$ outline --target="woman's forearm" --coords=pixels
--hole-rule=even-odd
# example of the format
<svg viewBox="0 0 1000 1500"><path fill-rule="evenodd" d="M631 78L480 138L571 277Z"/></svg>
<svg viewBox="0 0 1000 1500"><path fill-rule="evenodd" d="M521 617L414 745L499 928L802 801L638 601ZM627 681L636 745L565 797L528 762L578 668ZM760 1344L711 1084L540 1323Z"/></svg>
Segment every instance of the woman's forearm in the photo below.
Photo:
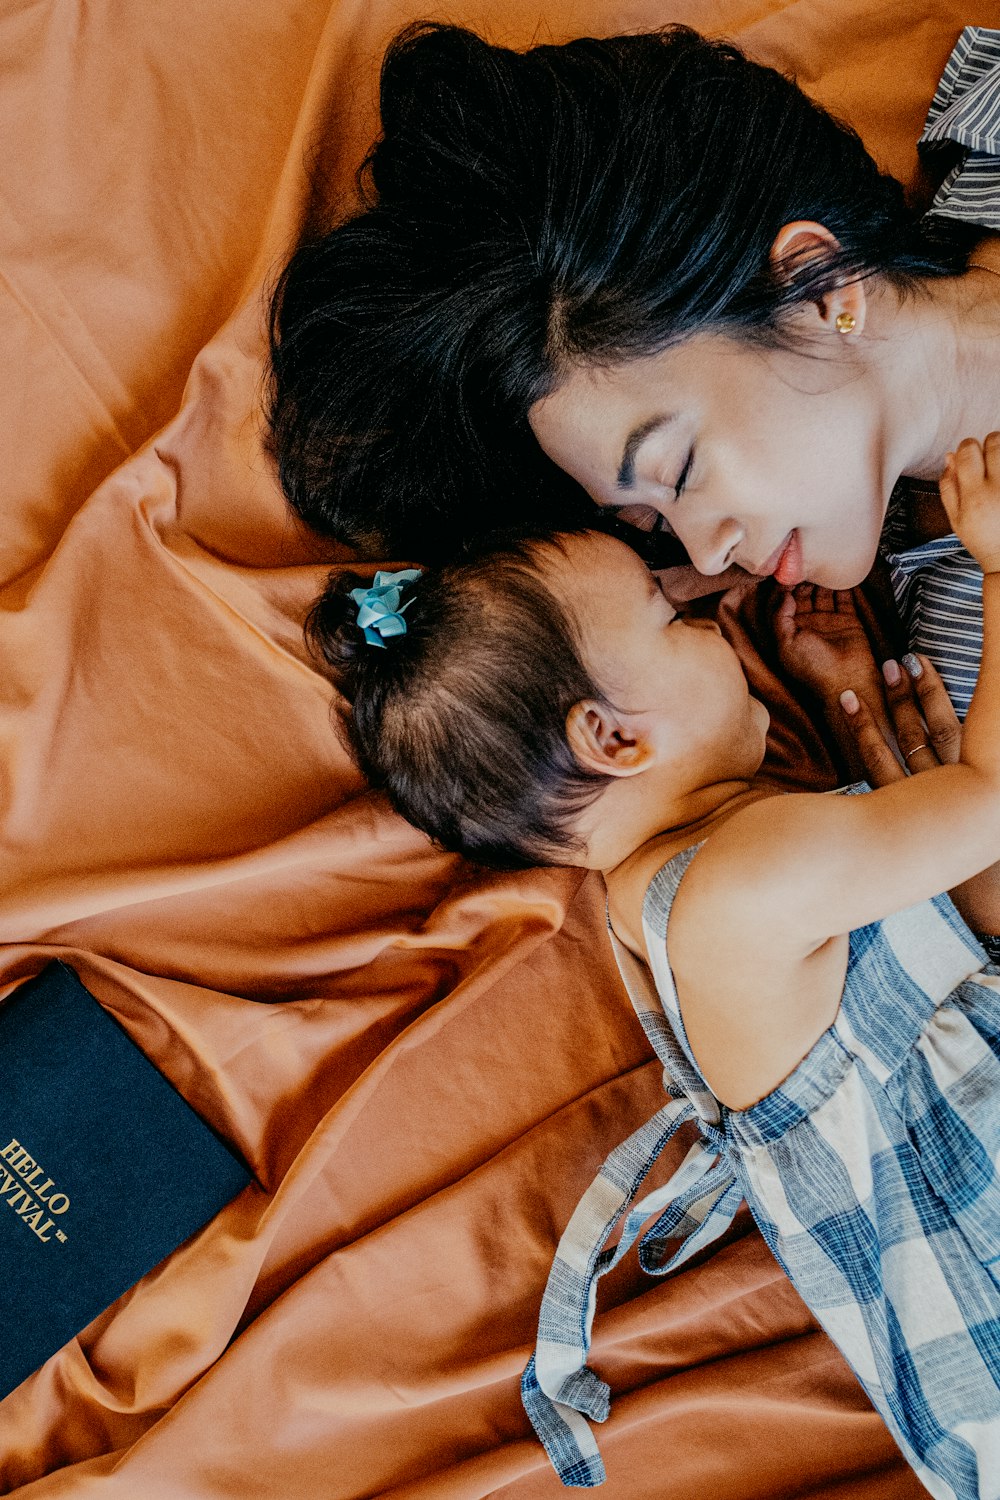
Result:
<svg viewBox="0 0 1000 1500"><path fill-rule="evenodd" d="M1000 861L974 877L951 890L950 894L963 919L974 932L995 935L1000 933Z"/></svg>

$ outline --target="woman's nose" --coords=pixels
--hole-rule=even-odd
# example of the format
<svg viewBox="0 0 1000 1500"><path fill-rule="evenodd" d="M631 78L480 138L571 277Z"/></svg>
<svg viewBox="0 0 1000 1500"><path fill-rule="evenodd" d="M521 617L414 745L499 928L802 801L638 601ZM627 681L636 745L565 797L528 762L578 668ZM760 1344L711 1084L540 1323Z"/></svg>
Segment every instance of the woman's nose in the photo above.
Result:
<svg viewBox="0 0 1000 1500"><path fill-rule="evenodd" d="M706 575L715 575L721 573L734 561L736 549L743 539L743 528L736 520L728 518L703 531L699 530L681 537L691 561L699 572Z"/></svg>

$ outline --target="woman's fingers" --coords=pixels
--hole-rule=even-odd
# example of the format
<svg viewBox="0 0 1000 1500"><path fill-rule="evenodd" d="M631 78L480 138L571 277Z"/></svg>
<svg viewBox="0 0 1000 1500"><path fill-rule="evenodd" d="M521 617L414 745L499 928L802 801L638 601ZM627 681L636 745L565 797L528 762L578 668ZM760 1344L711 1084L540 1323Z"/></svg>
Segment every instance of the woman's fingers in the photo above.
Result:
<svg viewBox="0 0 1000 1500"><path fill-rule="evenodd" d="M928 657L908 653L902 666L892 659L884 663L885 697L901 763L911 775L958 760L961 742L961 727L940 677ZM886 754L892 754L891 745L874 720L862 704L862 711L847 716L869 779L878 778L873 784L883 785L898 779L901 768L895 754L896 773L889 766Z"/></svg>
<svg viewBox="0 0 1000 1500"><path fill-rule="evenodd" d="M961 745L961 726L942 680L932 662L926 656L909 653L904 659L907 675L917 696L926 728L926 736L939 764L950 764L958 761Z"/></svg>
<svg viewBox="0 0 1000 1500"><path fill-rule="evenodd" d="M900 756L907 770L913 774L939 764L924 717L921 705L915 694L915 684L909 673L896 660L890 659L883 664L883 676L885 684L885 697Z"/></svg>
<svg viewBox="0 0 1000 1500"><path fill-rule="evenodd" d="M841 695L841 705L868 782L874 787L884 786L905 778L905 772L866 703L849 689Z"/></svg>

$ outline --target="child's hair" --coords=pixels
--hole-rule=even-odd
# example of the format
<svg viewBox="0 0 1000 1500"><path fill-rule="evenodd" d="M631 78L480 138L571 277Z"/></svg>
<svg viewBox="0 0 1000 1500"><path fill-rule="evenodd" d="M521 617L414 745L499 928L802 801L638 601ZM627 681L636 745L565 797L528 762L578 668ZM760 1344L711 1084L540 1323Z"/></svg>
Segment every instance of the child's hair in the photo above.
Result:
<svg viewBox="0 0 1000 1500"><path fill-rule="evenodd" d="M403 587L405 633L372 645L358 623L358 605L350 594L370 582L347 571L334 572L307 619L306 637L347 700L342 726L362 771L403 816L442 846L479 864L502 869L561 863L581 847L572 827L574 817L599 794L605 778L578 765L566 737L566 716L575 702L605 698L580 658L575 622L539 576L538 550L559 545L557 540L509 541L500 549L455 566L431 569Z"/></svg>

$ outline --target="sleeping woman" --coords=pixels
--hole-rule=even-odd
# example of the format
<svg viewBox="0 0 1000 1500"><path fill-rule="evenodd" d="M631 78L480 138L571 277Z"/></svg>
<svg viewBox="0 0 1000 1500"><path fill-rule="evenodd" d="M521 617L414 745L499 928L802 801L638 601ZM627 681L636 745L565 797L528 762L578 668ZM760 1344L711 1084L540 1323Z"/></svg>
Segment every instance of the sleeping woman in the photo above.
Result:
<svg viewBox="0 0 1000 1500"><path fill-rule="evenodd" d="M723 583L733 565L791 588L804 580L842 590L862 581L882 548L913 647L935 660L961 714L974 685L981 635L981 573L943 516L934 480L963 433L996 427L1000 409L1000 31L965 29L933 100L922 143L942 182L929 214L920 218L854 135L780 74L685 28L512 52L455 27L421 25L398 36L383 64L382 135L366 165L367 208L297 250L277 287L272 314L274 448L287 496L310 525L373 554L437 561L497 525L560 524L600 509L683 549L699 572Z"/></svg>

